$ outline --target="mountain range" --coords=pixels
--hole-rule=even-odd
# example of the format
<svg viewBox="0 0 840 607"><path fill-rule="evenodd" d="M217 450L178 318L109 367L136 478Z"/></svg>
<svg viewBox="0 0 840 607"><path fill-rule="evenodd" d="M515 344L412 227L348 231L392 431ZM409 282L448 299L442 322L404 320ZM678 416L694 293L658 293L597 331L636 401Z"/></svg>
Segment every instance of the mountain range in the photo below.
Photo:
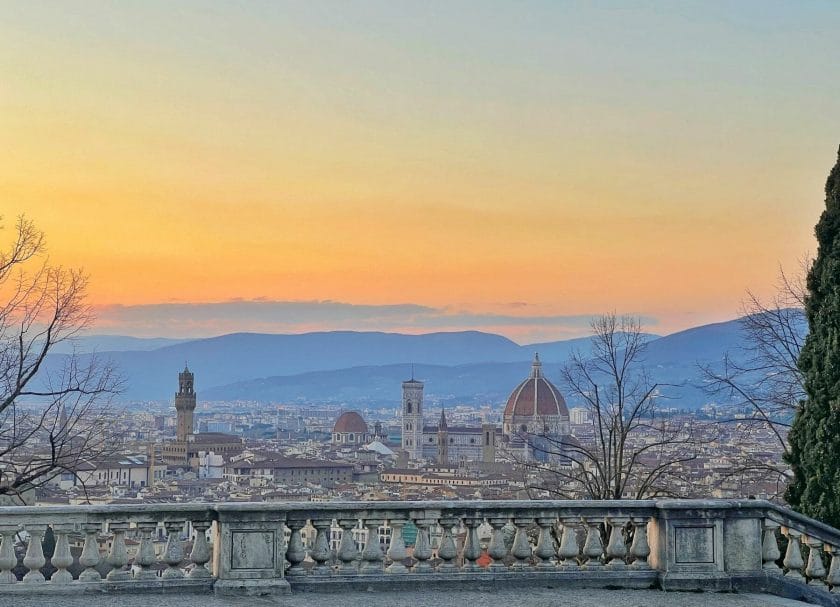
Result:
<svg viewBox="0 0 840 607"><path fill-rule="evenodd" d="M124 401L170 400L177 387L177 374L187 363L195 374L199 400L249 400L277 403L329 402L371 406L395 405L400 397L400 382L412 374L426 382L426 395L431 402L489 404L503 403L512 389L528 374L534 351L540 354L545 374L563 390L559 371L573 351L588 352L589 337L520 346L500 335L475 331L452 332L411 335L392 333L337 331L300 334L272 334L238 333L203 339L179 340L164 338L147 339L118 336L92 336L80 338L75 345L79 352L92 352L115 363L125 380ZM666 336L649 335L644 362L654 380L673 385L663 392L680 408L698 407L711 399L702 390L703 378L697 364L720 362L726 352L737 357L744 345L739 319L696 327ZM47 368L60 366L68 352L67 346L49 357Z"/></svg>

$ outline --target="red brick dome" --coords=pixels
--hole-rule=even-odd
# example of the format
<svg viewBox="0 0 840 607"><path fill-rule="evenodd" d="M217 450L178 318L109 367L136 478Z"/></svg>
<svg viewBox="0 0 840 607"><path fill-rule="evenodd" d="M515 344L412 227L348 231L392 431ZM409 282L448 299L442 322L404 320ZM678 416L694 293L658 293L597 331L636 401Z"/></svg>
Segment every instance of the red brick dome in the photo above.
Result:
<svg viewBox="0 0 840 607"><path fill-rule="evenodd" d="M354 411L347 411L338 418L333 429L333 433L357 433L364 434L368 433L368 428L364 420L358 412Z"/></svg>
<svg viewBox="0 0 840 607"><path fill-rule="evenodd" d="M530 376L518 385L511 394L507 402L504 412L504 418L509 418L513 416L569 416L568 410L564 398L558 389L542 375L540 358L536 355Z"/></svg>

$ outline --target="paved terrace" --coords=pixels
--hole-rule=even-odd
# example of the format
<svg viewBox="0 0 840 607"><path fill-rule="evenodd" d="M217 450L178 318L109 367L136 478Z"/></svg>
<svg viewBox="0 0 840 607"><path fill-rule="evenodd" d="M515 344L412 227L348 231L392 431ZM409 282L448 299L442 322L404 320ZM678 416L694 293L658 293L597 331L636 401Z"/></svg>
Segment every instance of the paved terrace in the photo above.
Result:
<svg viewBox="0 0 840 607"><path fill-rule="evenodd" d="M347 607L482 607L486 605L503 605L507 607L653 607L707 607L711 605L723 607L807 607L806 603L770 595L748 594L718 594L713 596L695 593L669 593L653 590L620 591L614 590L578 590L540 589L525 591L515 589L491 592L469 591L436 592L432 590L403 592L351 593L342 597L342 603ZM170 605L180 607L308 607L329 601L314 600L328 598L294 594L283 597L221 597L201 595L190 595L168 598L152 595L53 597L45 596L21 597L5 602L0 596L0 606L21 607L164 607Z"/></svg>
<svg viewBox="0 0 840 607"><path fill-rule="evenodd" d="M651 500L647 501L530 501L154 504L130 506L9 507L0 509L0 605L149 605L162 606L345 603L349 605L463 605L467 604L652 606L661 605L779 605L791 598L829 606L840 605L840 531L777 506L760 500ZM55 539L51 558L45 558L43 537L49 527ZM71 551L71 537L82 549ZM683 591L705 591L717 594L688 594Z"/></svg>

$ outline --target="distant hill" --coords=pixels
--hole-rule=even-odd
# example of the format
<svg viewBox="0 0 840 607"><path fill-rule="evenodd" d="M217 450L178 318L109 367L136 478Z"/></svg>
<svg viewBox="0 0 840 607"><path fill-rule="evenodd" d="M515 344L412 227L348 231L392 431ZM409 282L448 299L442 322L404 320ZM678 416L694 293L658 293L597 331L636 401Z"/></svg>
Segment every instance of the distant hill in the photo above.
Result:
<svg viewBox="0 0 840 607"><path fill-rule="evenodd" d="M397 404L401 381L410 376L412 363L417 377L425 380L428 398L445 403L500 403L527 374L535 351L539 351L547 375L559 385L560 368L573 350L589 353L589 337L520 346L503 336L475 331L407 335L390 333L337 331L290 335L240 333L187 341L160 339L161 348L153 340L108 336L93 337L89 343L112 344L112 350L98 354L114 361L126 379L125 400L170 400L177 387L177 373L187 361L195 375L200 400L252 400L268 402L341 402L351 404ZM645 365L658 381L679 385L664 391L680 407L694 407L708 401L696 363L717 363L727 351L737 356L743 346L739 319L697 327L662 337L649 334ZM52 355L47 367L61 365L63 355Z"/></svg>
<svg viewBox="0 0 840 607"><path fill-rule="evenodd" d="M404 363L452 365L480 362L527 360L530 356L521 346L502 336L474 331L409 335L389 333L336 331L290 335L239 333L194 340L145 351L122 351L100 352L100 356L109 358L121 369L127 384L125 399L146 400L169 399L177 386L177 373L187 361L197 374L196 381L198 388L224 385L263 377L342 369L359 366ZM61 356L53 356L51 362L53 368L61 364Z"/></svg>
<svg viewBox="0 0 840 607"><path fill-rule="evenodd" d="M74 351L83 352L144 351L149 351L172 345L183 343L192 340L186 339L156 338L141 338L117 335L85 335L57 344L52 351L56 353L68 354Z"/></svg>
<svg viewBox="0 0 840 607"><path fill-rule="evenodd" d="M324 402L348 403L354 406L396 404L400 396L400 384L411 372L409 365L380 365L268 377L209 388L202 392L202 397L211 400L227 400L240 399L291 403L308 399ZM727 352L737 358L744 355L740 319L701 326L662 337L650 335L644 358L646 367L657 382L670 385L662 389L664 405L682 408L696 408L712 400L703 390L704 381L697 364L718 364ZM504 402L510 392L528 373L533 351L540 352L545 374L562 389L560 368L572 351L588 352L589 337L570 340L522 346L520 360L511 362L479 362L461 365L417 365L414 374L425 381L427 399L445 404L466 403L480 404ZM580 405L567 397L570 406ZM804 320L799 329L805 334Z"/></svg>

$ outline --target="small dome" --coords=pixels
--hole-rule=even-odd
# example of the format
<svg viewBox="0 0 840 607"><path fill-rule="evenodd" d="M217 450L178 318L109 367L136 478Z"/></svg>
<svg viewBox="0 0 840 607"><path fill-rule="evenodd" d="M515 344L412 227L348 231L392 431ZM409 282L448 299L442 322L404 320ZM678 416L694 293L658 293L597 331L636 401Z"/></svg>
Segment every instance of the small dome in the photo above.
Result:
<svg viewBox="0 0 840 607"><path fill-rule="evenodd" d="M368 432L368 428L365 421L357 411L347 411L338 417L333 429L333 433L359 433L364 434Z"/></svg>
<svg viewBox="0 0 840 607"><path fill-rule="evenodd" d="M508 418L512 416L569 416L568 410L564 398L558 389L542 375L541 363L537 354L535 358L530 376L518 385L511 394L504 411L504 417Z"/></svg>

